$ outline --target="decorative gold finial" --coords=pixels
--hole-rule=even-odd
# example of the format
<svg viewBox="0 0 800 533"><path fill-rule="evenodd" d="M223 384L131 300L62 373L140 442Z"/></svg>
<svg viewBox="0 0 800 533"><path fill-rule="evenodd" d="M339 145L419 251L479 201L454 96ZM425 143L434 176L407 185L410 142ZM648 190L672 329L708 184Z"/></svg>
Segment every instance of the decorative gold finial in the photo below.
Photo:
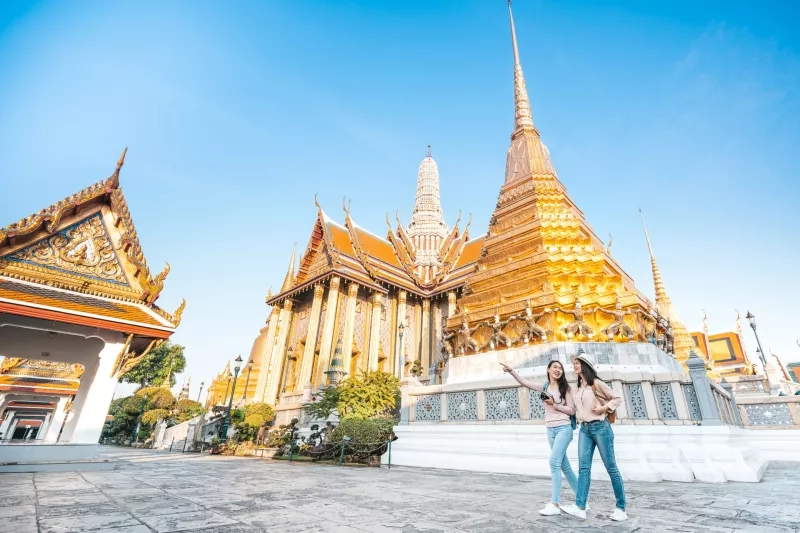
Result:
<svg viewBox="0 0 800 533"><path fill-rule="evenodd" d="M657 306L663 307L671 305L665 289L658 265L654 256L651 244L644 220L641 208L639 208L640 217L646 240L651 260L651 266L653 274L655 291L655 297ZM668 314L667 309L660 309L660 312Z"/></svg>
<svg viewBox="0 0 800 533"><path fill-rule="evenodd" d="M613 241L613 237L611 233L609 233L609 242L605 250L605 253L609 255L610 255L611 245L612 247Z"/></svg>
<svg viewBox="0 0 800 533"><path fill-rule="evenodd" d="M319 212L323 211L318 201L318 196L316 192L314 196L314 201L315 205L318 209Z"/></svg>
<svg viewBox="0 0 800 533"><path fill-rule="evenodd" d="M530 105L523 73L520 63L512 10L510 0L508 3L511 31L514 60L514 87L515 109L515 130L525 126L530 127L534 127Z"/></svg>
<svg viewBox="0 0 800 533"><path fill-rule="evenodd" d="M124 164L125 158L127 151L128 147L125 147L122 153L120 158L117 163L116 168L116 172L119 172L122 167Z"/></svg>

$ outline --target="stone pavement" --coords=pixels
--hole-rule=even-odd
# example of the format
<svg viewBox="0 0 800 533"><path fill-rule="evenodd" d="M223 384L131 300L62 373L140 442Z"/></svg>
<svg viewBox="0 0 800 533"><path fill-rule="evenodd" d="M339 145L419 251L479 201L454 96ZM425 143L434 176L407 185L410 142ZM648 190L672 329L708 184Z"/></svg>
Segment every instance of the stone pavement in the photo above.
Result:
<svg viewBox="0 0 800 533"><path fill-rule="evenodd" d="M207 533L294 532L388 532L393 533L579 531L765 532L769 531L800 532L800 465L773 462L760 484L626 483L631 520L617 525L604 517L613 507L609 482L593 482L591 500L593 508L585 522L567 516L541 517L537 512L549 498L549 479L407 468L354 468L238 458L108 448L105 453L121 461L113 472L0 474L0 533L63 532L145 533L186 531ZM571 491L565 486L564 502L573 501Z"/></svg>

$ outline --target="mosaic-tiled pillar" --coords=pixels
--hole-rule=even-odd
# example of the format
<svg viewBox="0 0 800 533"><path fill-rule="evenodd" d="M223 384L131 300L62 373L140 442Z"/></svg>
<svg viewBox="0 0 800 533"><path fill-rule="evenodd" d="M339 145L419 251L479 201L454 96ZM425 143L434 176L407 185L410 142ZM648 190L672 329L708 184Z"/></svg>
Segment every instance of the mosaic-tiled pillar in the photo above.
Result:
<svg viewBox="0 0 800 533"><path fill-rule="evenodd" d="M372 296L372 311L368 352L368 364L367 368L370 372L378 370L378 363L381 327L381 318L383 295L377 292Z"/></svg>
<svg viewBox="0 0 800 533"><path fill-rule="evenodd" d="M354 337L355 317L358 291L359 285L351 281L348 287L343 339L343 357L346 367L349 368L353 351L352 349Z"/></svg>
<svg viewBox="0 0 800 533"><path fill-rule="evenodd" d="M303 388L310 384L317 339L324 291L324 286L317 284L314 288L314 295L310 315L305 347L303 352L298 385Z"/></svg>
<svg viewBox="0 0 800 533"><path fill-rule="evenodd" d="M430 299L424 299L422 302L422 308L421 347L421 369L424 376L428 376L431 362L430 359L430 337L431 333L430 326Z"/></svg>
<svg viewBox="0 0 800 533"><path fill-rule="evenodd" d="M335 276L330 279L325 313L325 317L319 354L317 376L315 386L322 384L325 376L324 372L329 369L330 362L334 340L334 331L338 306L338 302L340 285L340 278Z"/></svg>
<svg viewBox="0 0 800 533"><path fill-rule="evenodd" d="M270 375L264 401L275 406L278 391L282 377L283 364L286 358L286 345L291 322L292 308L293 302L289 299L285 300L279 317L277 339L273 351Z"/></svg>
<svg viewBox="0 0 800 533"><path fill-rule="evenodd" d="M276 308L272 308L267 325L267 335L262 354L259 369L255 394L256 401L264 402L268 379L272 371L273 363L272 357L275 343L275 339L280 312Z"/></svg>
<svg viewBox="0 0 800 533"><path fill-rule="evenodd" d="M397 303L397 310L396 317L398 325L397 330L397 343L399 347L397 351L397 360L395 366L395 373L401 380L404 376L405 358L406 358L405 347L407 340L407 335L410 335L411 331L408 327L409 325L406 318L407 310L406 302L407 298L407 293L404 289L398 292ZM400 338L400 331L403 330L403 339ZM399 325L402 324L402 329Z"/></svg>

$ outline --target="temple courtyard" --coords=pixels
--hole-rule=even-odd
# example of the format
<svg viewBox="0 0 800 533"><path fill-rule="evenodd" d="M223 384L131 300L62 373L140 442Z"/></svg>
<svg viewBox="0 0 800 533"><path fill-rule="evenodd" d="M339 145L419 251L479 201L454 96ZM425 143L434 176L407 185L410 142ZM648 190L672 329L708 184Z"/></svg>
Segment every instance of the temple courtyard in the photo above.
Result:
<svg viewBox="0 0 800 533"><path fill-rule="evenodd" d="M388 532L395 533L553 531L620 531L741 532L800 531L800 508L796 504L800 486L797 465L773 462L760 484L731 484L627 483L631 519L624 523L613 523L602 516L613 506L608 482L593 483L590 518L584 522L564 516L543 518L536 513L549 496L549 479L436 470L341 467L279 461L107 448L104 455L119 461L114 471L74 473L0 474L0 533L108 532L135 533L191 531L207 533L292 532ZM567 488L565 501L572 497Z"/></svg>

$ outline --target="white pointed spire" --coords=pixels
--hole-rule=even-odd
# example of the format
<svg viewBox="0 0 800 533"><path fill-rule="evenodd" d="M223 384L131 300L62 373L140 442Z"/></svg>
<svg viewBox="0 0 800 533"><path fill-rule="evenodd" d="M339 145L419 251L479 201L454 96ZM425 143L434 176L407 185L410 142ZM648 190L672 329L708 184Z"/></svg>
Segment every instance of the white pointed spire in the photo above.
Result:
<svg viewBox="0 0 800 533"><path fill-rule="evenodd" d="M294 283L295 277L296 251L297 249L297 245L295 242L293 249L287 273L280 292L284 292L290 289Z"/></svg>
<svg viewBox="0 0 800 533"><path fill-rule="evenodd" d="M448 232L448 228L443 216L440 199L439 178L438 167L431 155L429 144L427 155L420 164L418 172L417 192L414 210L407 229L407 233L415 248L416 254L416 263L420 275L432 275L432 270L441 266L438 251Z"/></svg>

